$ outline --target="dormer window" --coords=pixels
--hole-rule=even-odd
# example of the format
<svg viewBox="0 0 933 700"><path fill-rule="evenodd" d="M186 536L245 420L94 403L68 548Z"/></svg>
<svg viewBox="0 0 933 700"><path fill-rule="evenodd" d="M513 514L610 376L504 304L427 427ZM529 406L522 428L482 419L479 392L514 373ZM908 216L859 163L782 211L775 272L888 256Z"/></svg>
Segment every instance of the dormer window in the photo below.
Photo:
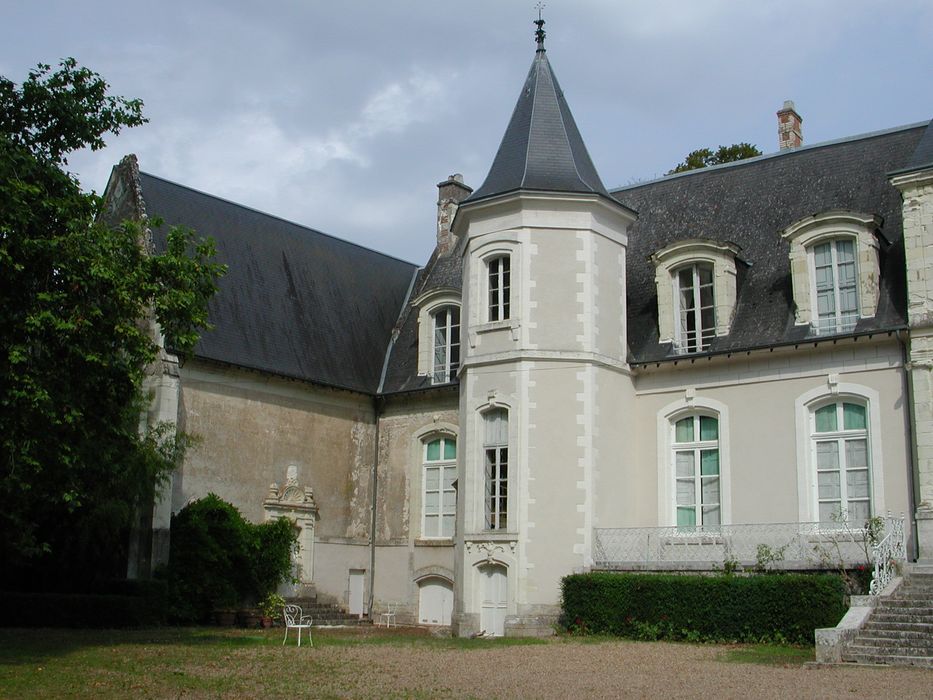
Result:
<svg viewBox="0 0 933 700"><path fill-rule="evenodd" d="M487 262L488 278L488 321L492 322L510 319L510 259L507 255L493 258Z"/></svg>
<svg viewBox="0 0 933 700"><path fill-rule="evenodd" d="M826 335L851 332L860 318L869 318L875 315L879 297L880 266L878 257L880 217L844 211L830 211L799 220L784 230L781 235L790 245L789 255L795 306L795 321L797 325L809 325L815 335Z"/></svg>
<svg viewBox="0 0 933 700"><path fill-rule="evenodd" d="M695 352L708 350L711 339L716 336L713 278L713 265L706 263L698 263L679 269L675 276L676 293L674 297L677 308L676 316L679 322L676 328L675 346L679 352Z"/></svg>
<svg viewBox="0 0 933 700"><path fill-rule="evenodd" d="M854 240L836 239L812 246L809 257L813 268L812 276L816 301L816 318L813 325L819 334L846 332L854 329L858 318L858 282Z"/></svg>
<svg viewBox="0 0 933 700"><path fill-rule="evenodd" d="M740 249L733 244L706 240L693 239L677 242L655 253L650 257L655 266L658 310L659 343L671 343L675 353L694 353L708 351L714 338L726 336L729 332L736 302L736 257Z"/></svg>
<svg viewBox="0 0 933 700"><path fill-rule="evenodd" d="M461 311L459 290L451 288L434 288L420 295L411 302L418 312L418 375L430 377L431 384L442 384L451 382L456 380L461 358Z"/></svg>
<svg viewBox="0 0 933 700"><path fill-rule="evenodd" d="M460 360L460 310L458 306L451 305L442 307L433 313L433 360L432 383L436 384L449 382L456 376Z"/></svg>

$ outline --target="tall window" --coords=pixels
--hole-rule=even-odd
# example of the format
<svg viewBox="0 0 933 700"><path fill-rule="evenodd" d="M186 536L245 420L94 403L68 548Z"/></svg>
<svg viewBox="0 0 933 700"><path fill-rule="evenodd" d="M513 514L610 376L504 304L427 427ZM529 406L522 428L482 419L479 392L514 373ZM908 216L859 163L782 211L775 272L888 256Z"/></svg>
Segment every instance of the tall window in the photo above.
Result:
<svg viewBox="0 0 933 700"><path fill-rule="evenodd" d="M817 480L817 496L819 519L824 524L845 522L854 527L862 527L871 516L869 440L866 405L841 401L824 405L811 413L811 437Z"/></svg>
<svg viewBox="0 0 933 700"><path fill-rule="evenodd" d="M721 500L719 427L717 418L703 415L693 415L675 421L673 428L673 457L676 486L675 502L677 523L678 527L715 526L721 525Z"/></svg>
<svg viewBox="0 0 933 700"><path fill-rule="evenodd" d="M677 349L682 352L698 352L708 350L710 342L715 335L715 323L713 281L713 266L709 264L694 264L680 269L675 273L675 293L678 321L676 340Z"/></svg>
<svg viewBox="0 0 933 700"><path fill-rule="evenodd" d="M453 537L456 511L456 492L454 484L456 479L456 439L448 437L434 439L424 445L425 453L423 472L423 536L427 538L446 538Z"/></svg>
<svg viewBox="0 0 933 700"><path fill-rule="evenodd" d="M506 409L494 409L484 414L484 426L485 430L484 445L485 485L485 529L507 529L508 519L508 415Z"/></svg>
<svg viewBox="0 0 933 700"><path fill-rule="evenodd" d="M510 256L501 256L488 261L488 320L493 321L510 319Z"/></svg>
<svg viewBox="0 0 933 700"><path fill-rule="evenodd" d="M817 316L815 324L818 333L832 333L849 331L854 328L858 318L858 287L854 240L840 239L812 246L812 254Z"/></svg>
<svg viewBox="0 0 933 700"><path fill-rule="evenodd" d="M435 313L433 317L433 361L432 382L436 384L449 382L455 376L459 366L460 354L460 308L455 306L445 306Z"/></svg>

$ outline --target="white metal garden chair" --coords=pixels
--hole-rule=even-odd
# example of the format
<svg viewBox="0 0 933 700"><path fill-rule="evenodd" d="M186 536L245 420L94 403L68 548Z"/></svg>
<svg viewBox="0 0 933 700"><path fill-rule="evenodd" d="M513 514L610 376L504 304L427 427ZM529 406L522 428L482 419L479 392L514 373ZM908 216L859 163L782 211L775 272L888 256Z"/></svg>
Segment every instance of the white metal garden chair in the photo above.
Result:
<svg viewBox="0 0 933 700"><path fill-rule="evenodd" d="M313 646L310 630L312 623L312 617L304 615L300 606L290 604L284 605L283 615L285 623L285 636L283 640L283 645L286 643L289 629L296 629L298 634L298 646L301 647L301 629L307 629L309 643Z"/></svg>
<svg viewBox="0 0 933 700"><path fill-rule="evenodd" d="M380 614L383 622L387 628L391 626L397 626L396 617L396 603L388 603L386 611Z"/></svg>

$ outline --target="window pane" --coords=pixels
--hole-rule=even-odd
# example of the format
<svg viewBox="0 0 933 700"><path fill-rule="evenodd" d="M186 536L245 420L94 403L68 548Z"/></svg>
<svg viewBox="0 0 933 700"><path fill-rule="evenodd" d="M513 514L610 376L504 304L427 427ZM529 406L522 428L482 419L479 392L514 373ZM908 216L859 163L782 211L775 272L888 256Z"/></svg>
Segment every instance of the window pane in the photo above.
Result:
<svg viewBox="0 0 933 700"><path fill-rule="evenodd" d="M838 445L836 441L817 442L817 469L838 469L839 464Z"/></svg>
<svg viewBox="0 0 933 700"><path fill-rule="evenodd" d="M718 439L718 421L714 418L706 416L702 416L699 418L700 424L700 440L705 441Z"/></svg>
<svg viewBox="0 0 933 700"><path fill-rule="evenodd" d="M701 497L703 505L718 505L720 502L720 480L717 476L713 478L705 478L701 480Z"/></svg>
<svg viewBox="0 0 933 700"><path fill-rule="evenodd" d="M867 442L862 438L857 440L847 440L845 444L846 456L846 465L848 469L853 469L866 468L868 464Z"/></svg>
<svg viewBox="0 0 933 700"><path fill-rule="evenodd" d="M693 505L695 501L695 488L693 480L677 480L676 485L676 503L679 505Z"/></svg>
<svg viewBox="0 0 933 700"><path fill-rule="evenodd" d="M699 280L701 285L712 285L713 277L713 269L711 266L699 265L697 267Z"/></svg>
<svg viewBox="0 0 933 700"><path fill-rule="evenodd" d="M682 527L687 526L696 526L696 513L694 508L683 508L677 507L677 525Z"/></svg>
<svg viewBox="0 0 933 700"><path fill-rule="evenodd" d="M816 432L831 432L837 430L837 425L836 404L831 404L815 410L815 414Z"/></svg>
<svg viewBox="0 0 933 700"><path fill-rule="evenodd" d="M701 474L705 476L708 475L719 475L719 452L717 448L716 450L701 450Z"/></svg>
<svg viewBox="0 0 933 700"><path fill-rule="evenodd" d="M425 525L424 530L424 534L429 537L437 536L438 520L438 516L435 514L426 514L424 520Z"/></svg>
<svg viewBox="0 0 933 700"><path fill-rule="evenodd" d="M822 472L818 473L818 499L839 499L841 495L840 486L840 476L838 471L833 471L829 472Z"/></svg>
<svg viewBox="0 0 933 700"><path fill-rule="evenodd" d="M692 442L694 441L694 417L690 417L677 421L675 425L675 442L681 443Z"/></svg>
<svg viewBox="0 0 933 700"><path fill-rule="evenodd" d="M851 502L850 500L847 510L847 521L851 527L863 527L870 517L870 509L868 501L861 501Z"/></svg>
<svg viewBox="0 0 933 700"><path fill-rule="evenodd" d="M814 261L817 266L826 266L831 265L831 252L829 242L815 246L813 249L814 253Z"/></svg>
<svg viewBox="0 0 933 700"><path fill-rule="evenodd" d="M838 240L840 241L836 241L837 257L838 262L843 263L853 262L855 258L854 249L854 245L852 241Z"/></svg>
<svg viewBox="0 0 933 700"><path fill-rule="evenodd" d="M702 286L700 289L700 303L701 307L707 308L713 306L713 286Z"/></svg>
<svg viewBox="0 0 933 700"><path fill-rule="evenodd" d="M693 451L676 452L676 476L679 478L692 478L695 473L695 455Z"/></svg>
<svg viewBox="0 0 933 700"><path fill-rule="evenodd" d="M444 468L443 473L443 488L448 490L453 489L453 483L456 479L456 466L449 466Z"/></svg>
<svg viewBox="0 0 933 700"><path fill-rule="evenodd" d="M455 515L444 515L442 518L442 529L440 533L442 537L451 537L454 535Z"/></svg>
<svg viewBox="0 0 933 700"><path fill-rule="evenodd" d="M433 492L429 491L425 493L425 512L429 514L436 514L439 510L439 494L435 491Z"/></svg>
<svg viewBox="0 0 933 700"><path fill-rule="evenodd" d="M866 419L866 407L856 404L846 403L843 405L844 427L847 430L865 430L867 426Z"/></svg>
<svg viewBox="0 0 933 700"><path fill-rule="evenodd" d="M440 440L438 439L432 441L428 443L427 448L427 459L430 461L435 461L440 459Z"/></svg>
<svg viewBox="0 0 933 700"><path fill-rule="evenodd" d="M702 509L702 516L703 520L701 524L705 527L718 526L721 524L721 513L719 505L706 507L705 505Z"/></svg>
<svg viewBox="0 0 933 700"><path fill-rule="evenodd" d="M867 470L847 471L847 496L850 498L869 498L869 488L868 471Z"/></svg>
<svg viewBox="0 0 933 700"><path fill-rule="evenodd" d="M450 460L456 458L456 440L452 439L446 439L444 445L444 459Z"/></svg>
<svg viewBox="0 0 933 700"><path fill-rule="evenodd" d="M841 511L840 504L837 502L821 502L819 505L820 523L827 524L834 524L838 518Z"/></svg>

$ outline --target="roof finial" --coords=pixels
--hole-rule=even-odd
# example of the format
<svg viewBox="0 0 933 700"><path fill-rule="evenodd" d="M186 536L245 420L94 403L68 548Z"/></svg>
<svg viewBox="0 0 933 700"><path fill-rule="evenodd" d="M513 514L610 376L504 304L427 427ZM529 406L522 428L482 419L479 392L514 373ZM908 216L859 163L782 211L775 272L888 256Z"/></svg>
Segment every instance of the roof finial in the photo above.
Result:
<svg viewBox="0 0 933 700"><path fill-rule="evenodd" d="M535 7L538 11L538 19L533 22L538 27L535 34L537 45L537 52L545 52L544 41L546 33L543 29L545 22L542 18L542 11L545 6L544 2L538 2Z"/></svg>

